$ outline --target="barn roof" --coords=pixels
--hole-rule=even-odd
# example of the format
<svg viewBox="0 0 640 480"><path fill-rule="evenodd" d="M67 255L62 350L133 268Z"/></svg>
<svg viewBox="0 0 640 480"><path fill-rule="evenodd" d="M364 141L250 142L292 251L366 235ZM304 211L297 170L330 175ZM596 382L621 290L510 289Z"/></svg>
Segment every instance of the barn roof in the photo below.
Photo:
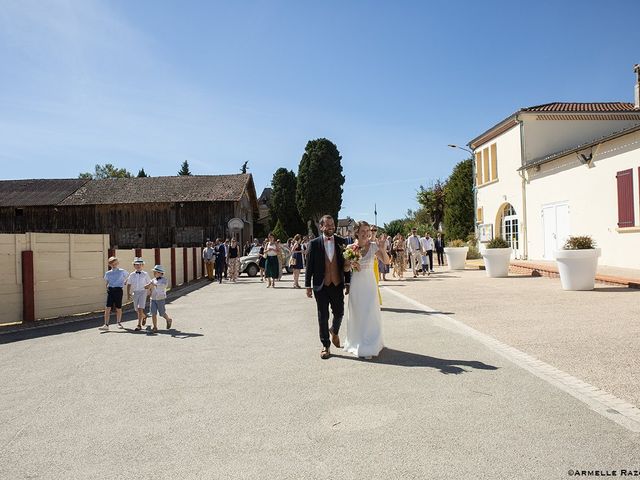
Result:
<svg viewBox="0 0 640 480"><path fill-rule="evenodd" d="M253 208L258 209L254 182L251 174L233 174L229 175L150 177L142 178L116 178L92 180L82 179L50 179L6 180L0 181L0 206L5 207L37 206L50 205L60 206L103 205L145 203L208 202L239 201L247 190Z"/></svg>
<svg viewBox="0 0 640 480"><path fill-rule="evenodd" d="M59 204L63 206L74 205L101 205L143 203L151 203L239 201L248 187L254 189L253 197L255 198L255 191L251 174L235 174L233 175L187 176L116 178L93 180L82 186Z"/></svg>
<svg viewBox="0 0 640 480"><path fill-rule="evenodd" d="M86 179L29 179L25 180L0 180L0 206L5 207L40 206L47 205L57 205L89 181Z"/></svg>

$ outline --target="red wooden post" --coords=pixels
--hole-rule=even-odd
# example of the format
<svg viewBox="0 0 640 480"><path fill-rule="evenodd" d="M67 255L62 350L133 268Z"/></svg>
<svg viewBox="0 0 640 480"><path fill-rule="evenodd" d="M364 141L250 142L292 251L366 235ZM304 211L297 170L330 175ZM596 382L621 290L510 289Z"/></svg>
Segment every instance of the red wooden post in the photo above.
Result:
<svg viewBox="0 0 640 480"><path fill-rule="evenodd" d="M192 260L193 274L193 280L195 280L198 278L197 273L197 251L196 247L194 247L192 248L193 256Z"/></svg>
<svg viewBox="0 0 640 480"><path fill-rule="evenodd" d="M154 249L155 263L156 265L160 265L161 263L161 253L160 248L156 248Z"/></svg>
<svg viewBox="0 0 640 480"><path fill-rule="evenodd" d="M22 276L23 298L23 322L31 322L35 321L35 296L34 273L33 251L29 250L22 251Z"/></svg>
<svg viewBox="0 0 640 480"><path fill-rule="evenodd" d="M135 256L138 257L142 257L142 249L138 248L136 248L135 251Z"/></svg>
<svg viewBox="0 0 640 480"><path fill-rule="evenodd" d="M176 257L175 248L171 247L170 255L171 259L171 284L172 288L176 287L177 283L176 282Z"/></svg>
<svg viewBox="0 0 640 480"><path fill-rule="evenodd" d="M184 284L188 283L188 251L187 247L183 247L183 274Z"/></svg>

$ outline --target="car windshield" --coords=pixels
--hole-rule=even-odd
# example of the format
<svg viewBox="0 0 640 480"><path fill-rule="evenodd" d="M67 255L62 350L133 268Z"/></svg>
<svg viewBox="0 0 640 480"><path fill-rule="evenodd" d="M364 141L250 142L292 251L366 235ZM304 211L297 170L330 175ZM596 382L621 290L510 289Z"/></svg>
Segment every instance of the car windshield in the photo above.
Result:
<svg viewBox="0 0 640 480"><path fill-rule="evenodd" d="M250 255L258 255L261 247L259 246L253 246L250 252Z"/></svg>

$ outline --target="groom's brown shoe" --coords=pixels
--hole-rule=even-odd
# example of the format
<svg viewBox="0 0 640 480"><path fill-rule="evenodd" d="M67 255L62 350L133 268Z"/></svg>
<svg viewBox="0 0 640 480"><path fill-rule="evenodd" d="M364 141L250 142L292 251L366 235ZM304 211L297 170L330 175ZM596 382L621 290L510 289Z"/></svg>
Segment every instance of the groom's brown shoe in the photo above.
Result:
<svg viewBox="0 0 640 480"><path fill-rule="evenodd" d="M329 331L333 345L337 348L341 348L340 339L338 335L334 333L333 329L331 328L330 327Z"/></svg>
<svg viewBox="0 0 640 480"><path fill-rule="evenodd" d="M328 347L324 347L326 348L323 348L320 355L321 357L321 359L328 359L330 356L330 352Z"/></svg>

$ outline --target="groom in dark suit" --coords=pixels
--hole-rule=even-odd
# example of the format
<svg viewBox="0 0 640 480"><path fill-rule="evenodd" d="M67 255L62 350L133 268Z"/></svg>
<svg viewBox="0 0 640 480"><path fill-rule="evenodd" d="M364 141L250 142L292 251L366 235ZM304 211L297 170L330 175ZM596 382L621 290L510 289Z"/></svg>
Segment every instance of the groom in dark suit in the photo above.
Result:
<svg viewBox="0 0 640 480"><path fill-rule="evenodd" d="M344 313L344 293L349 294L350 272L345 272L343 251L346 247L346 241L342 238L335 235L335 222L331 216L325 215L320 220L321 235L309 243L308 257L305 275L305 285L308 298L315 296L317 306L320 340L323 346L321 353L321 358L326 359L330 357L330 344L332 343L339 349L340 341L338 334ZM333 314L333 326L329 329L329 305Z"/></svg>

